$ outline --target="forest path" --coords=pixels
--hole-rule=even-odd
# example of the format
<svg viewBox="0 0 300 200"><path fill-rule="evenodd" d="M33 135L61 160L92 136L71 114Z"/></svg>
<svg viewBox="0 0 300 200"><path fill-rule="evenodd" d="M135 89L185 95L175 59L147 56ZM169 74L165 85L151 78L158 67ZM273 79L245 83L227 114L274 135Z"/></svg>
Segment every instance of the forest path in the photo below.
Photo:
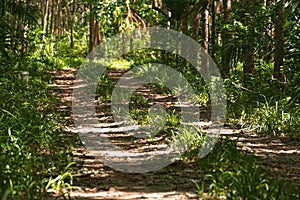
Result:
<svg viewBox="0 0 300 200"><path fill-rule="evenodd" d="M72 199L198 199L195 186L192 180L203 180L205 176L202 170L191 163L183 162L179 160L168 166L158 171L141 174L120 172L104 165L98 160L81 144L74 152L74 159L81 164L80 168L74 175L74 185L80 188L75 190L70 195ZM261 156L264 165L274 172L274 177L282 177L292 182L300 184L300 145L299 141L293 141L282 138L278 138L260 137L252 133L246 133L242 131L233 132L233 130L228 129L224 129L222 135L229 136L234 139L238 138L241 149L251 152L255 151L257 155ZM49 86L59 101L58 109L64 115L68 122L66 129L66 134L76 135L72 119L72 92L77 70L78 69L69 68L52 71L53 84ZM122 133L110 133L110 138L123 147L129 150L138 149L145 146L157 149L161 142L160 139L153 141L138 140L138 142L134 142L126 136ZM110 115L104 114L99 118L99 122L105 127L115 128ZM110 70L109 76L116 80L125 72L121 70ZM104 109L106 105L102 105Z"/></svg>

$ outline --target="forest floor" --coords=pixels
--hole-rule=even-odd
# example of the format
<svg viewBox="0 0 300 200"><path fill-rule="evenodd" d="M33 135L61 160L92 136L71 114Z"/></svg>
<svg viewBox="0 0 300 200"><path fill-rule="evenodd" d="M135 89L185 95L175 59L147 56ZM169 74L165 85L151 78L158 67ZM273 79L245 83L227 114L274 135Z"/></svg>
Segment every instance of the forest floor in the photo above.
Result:
<svg viewBox="0 0 300 200"><path fill-rule="evenodd" d="M192 180L201 180L204 176L203 170L195 165L191 162L176 161L172 164L157 171L142 174L134 173L127 173L119 171L104 165L98 160L78 141L78 146L74 151L74 160L80 163L76 169L77 170L73 175L74 180L73 185L79 187L70 194L71 199L198 199L195 185ZM254 133L243 130L234 130L224 128L221 132L222 136L234 139L238 139L238 144L241 150L252 152L261 157L262 163L265 167L270 169L272 175L276 178L284 178L288 183L300 185L300 142L281 137L266 137L259 136ZM58 109L66 118L68 122L66 129L66 137L71 137L79 139L72 120L72 92L77 70L72 68L51 71L53 83L49 86L59 101ZM119 129L112 121L112 115L103 113L99 117L100 127L109 127L108 135L114 142L130 151L141 151L141 149L154 149L161 145L161 140L149 141L142 139L134 140L126 135L125 131L110 131ZM113 80L117 80L126 71L118 70L110 70L109 75ZM110 105L99 103L99 108L104 109Z"/></svg>

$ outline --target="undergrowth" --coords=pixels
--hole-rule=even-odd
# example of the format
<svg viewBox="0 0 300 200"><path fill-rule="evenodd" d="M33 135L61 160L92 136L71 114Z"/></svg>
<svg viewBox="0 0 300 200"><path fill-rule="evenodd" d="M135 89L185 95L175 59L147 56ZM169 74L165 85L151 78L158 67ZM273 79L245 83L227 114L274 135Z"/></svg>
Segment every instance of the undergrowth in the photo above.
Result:
<svg viewBox="0 0 300 200"><path fill-rule="evenodd" d="M201 199L258 199L272 200L291 199L298 199L299 195L293 187L287 188L286 183L284 186L284 181L279 179L270 178L270 172L261 165L259 158L252 154L247 154L239 150L237 146L237 141L226 139L220 139L216 144L213 150L204 158L198 160L196 164L199 168L203 169L206 174L204 180L195 180L194 182Z"/></svg>
<svg viewBox="0 0 300 200"><path fill-rule="evenodd" d="M0 160L0 193L3 200L10 199L43 199L47 193L47 188L48 182L62 173L66 173L65 168L71 161L71 152L72 142L63 138L62 131L61 117L56 113L55 106L56 99L48 92L46 75L44 78L45 71L42 77L32 70L30 73L30 79L28 82L16 76L13 71L15 69L11 66L10 70L2 71L0 78ZM65 177L65 183L70 182L70 177Z"/></svg>

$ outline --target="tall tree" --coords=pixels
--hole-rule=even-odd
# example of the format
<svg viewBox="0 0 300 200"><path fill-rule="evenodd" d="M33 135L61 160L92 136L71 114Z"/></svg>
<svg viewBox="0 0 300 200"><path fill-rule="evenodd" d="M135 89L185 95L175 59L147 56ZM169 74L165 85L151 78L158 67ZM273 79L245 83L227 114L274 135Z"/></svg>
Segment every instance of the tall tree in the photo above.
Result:
<svg viewBox="0 0 300 200"><path fill-rule="evenodd" d="M101 36L99 28L99 21L97 20L96 13L97 13L96 10L97 7L95 6L93 1L91 1L89 7L90 11L89 22L89 49L90 53L97 45L99 45L101 40ZM92 60L94 57L94 55L91 55Z"/></svg>
<svg viewBox="0 0 300 200"><path fill-rule="evenodd" d="M205 53L209 53L209 17L209 1L202 10L203 10L202 13L202 43ZM209 69L209 61L208 57L204 54L202 55L201 56L201 62L202 72L200 73L207 74Z"/></svg>
<svg viewBox="0 0 300 200"><path fill-rule="evenodd" d="M275 13L273 21L274 21L274 30L275 28L274 36L275 44L274 49L275 47L274 56L274 77L280 80L282 80L282 75L280 71L281 68L284 64L284 10L283 12L284 4L284 0L279 0L275 2L275 7L274 11Z"/></svg>
<svg viewBox="0 0 300 200"><path fill-rule="evenodd" d="M75 1L73 1L69 3L70 7L69 5L69 12L68 10L69 15L68 16L69 20L68 23L69 21L68 27L69 25L70 35L70 48L74 48L74 30L75 16L75 12L76 6Z"/></svg>
<svg viewBox="0 0 300 200"><path fill-rule="evenodd" d="M42 25L43 39L45 35L45 34L47 31L48 20L49 10L49 1L52 1L50 0L45 0L44 5L44 11L43 16Z"/></svg>
<svg viewBox="0 0 300 200"><path fill-rule="evenodd" d="M246 19L249 21L245 23L247 25L248 29L248 31L245 39L248 41L244 41L246 45L245 44L244 54L243 73L245 83L247 81L248 81L249 76L251 76L254 72L254 52L255 50L254 45L255 39L253 35L255 32L255 14L256 8L258 4L258 0L251 0L251 4L250 2L246 9L247 13L249 16L247 17L246 15Z"/></svg>
<svg viewBox="0 0 300 200"><path fill-rule="evenodd" d="M225 26L226 27L222 29L221 36L222 45L221 58L221 71L222 77L229 77L230 75L230 60L231 56L229 56L229 53L227 48L224 47L229 43L231 36L231 35L227 27ZM232 7L231 2L231 0L223 0L223 7L222 5L223 11L222 9L223 15L223 23L225 24L229 24L230 22L230 11Z"/></svg>
<svg viewBox="0 0 300 200"><path fill-rule="evenodd" d="M214 60L215 54L216 38L217 38L216 33L216 2L215 0L211 0L211 4L210 2L211 8L211 35L210 39L211 43L210 50L210 55Z"/></svg>

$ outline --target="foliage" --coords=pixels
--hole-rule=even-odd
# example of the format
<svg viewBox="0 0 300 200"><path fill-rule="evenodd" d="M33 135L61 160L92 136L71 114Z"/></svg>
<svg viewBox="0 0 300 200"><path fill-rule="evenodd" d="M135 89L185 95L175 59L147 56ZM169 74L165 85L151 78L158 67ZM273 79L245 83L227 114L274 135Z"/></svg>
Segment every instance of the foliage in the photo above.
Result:
<svg viewBox="0 0 300 200"><path fill-rule="evenodd" d="M287 135L292 136L296 138L300 130L300 115L299 110L295 109L295 108L299 107L299 104L293 103L290 98L286 98L279 101L272 102L259 103L258 108L255 109L253 114L248 116L247 123L249 123L249 128L255 131L255 132L267 134L271 134L275 136L280 136Z"/></svg>
<svg viewBox="0 0 300 200"><path fill-rule="evenodd" d="M253 78L251 87L243 87L240 79L235 76L225 81L227 90L228 104L228 114L227 112L228 121L240 127L247 128L258 133L276 136L289 136L294 138L298 138L300 129L299 122L299 102L299 88L296 86L294 91L290 91L290 87L284 86L278 89L278 81L269 78L267 74L265 74L265 79L259 81Z"/></svg>
<svg viewBox="0 0 300 200"><path fill-rule="evenodd" d="M62 173L62 175L59 175L55 178L53 180L51 176L50 178L47 185L46 184L46 189L48 192L50 188L54 190L56 192L62 195L64 195L65 192L62 190L66 189L71 190L77 187L72 186L73 183L72 170L69 169L71 165L77 164L74 162L72 162L67 165Z"/></svg>
<svg viewBox="0 0 300 200"><path fill-rule="evenodd" d="M48 10L50 14L46 15L46 1L6 1L2 0L0 10L0 88L0 194L4 194L3 199L40 199L49 188L60 191L64 188L71 188L72 176L70 150L65 144L71 144L61 135L63 122L55 110L56 101L49 93L47 85L50 81L49 70L70 67L79 67L87 54L88 42L90 19L99 22L99 30L103 39L128 30L153 26L167 27L168 22L175 23L178 31L184 31L184 22L186 22L186 32L201 42L208 40L209 46L207 50L214 58L220 69L225 67L226 63L230 63L230 72L224 80L228 99L227 122L236 126L246 128L257 133L272 136L288 136L299 140L300 126L300 91L299 87L300 67L300 17L299 1L295 0L261 1L257 2L233 1L232 9L228 10L218 1L180 0L159 0L159 8L155 8L149 0L132 1L108 0L70 1L62 0L59 5L52 4ZM223 195L230 199L284 199L282 189L277 181L270 180L262 166L257 165L257 158L239 152L234 141L222 140L217 144L213 153L198 162L199 166L204 168L208 174L206 181L198 185L199 192L209 191L211 198ZM136 66L153 62L168 65L182 74L191 85L197 94L199 104L209 110L210 100L206 84L200 74L183 59L173 54L159 50L142 49L131 52L114 61L108 68L114 70L127 70ZM283 79L274 79L274 50L276 46L274 28L279 4L284 13L283 27L284 35L284 64L280 69ZM131 98L130 111L133 118L142 124L147 124L150 120L148 113L149 101L136 92ZM96 92L99 96L99 102L108 102L115 85L114 81L106 74L99 78L99 84ZM167 121L163 133L169 137L176 134L176 128L181 123L176 109L170 108L167 113ZM243 67L248 60L249 49L253 49L254 72L247 82L243 78ZM204 140L204 135L200 132L193 138L182 138L193 141L192 148L185 156L192 157ZM146 86L154 94L170 94L169 90L159 83ZM13 71L29 71L30 75L29 83L16 77ZM209 10L208 39L203 30L206 25L204 14L207 8ZM291 194L287 197L297 199L296 195ZM71 37L75 45L70 49ZM195 22L195 16L199 17L199 23ZM171 18L167 15L168 10L172 13ZM212 7L216 5L220 5L218 9Z"/></svg>
<svg viewBox="0 0 300 200"><path fill-rule="evenodd" d="M59 174L67 164L71 161L70 154L70 149L73 144L67 143L70 147L66 147L65 139L61 137L61 120L59 115L55 111L55 99L50 95L45 82L38 76L30 76L29 83L15 76L12 70L1 73L0 90L0 103L1 107L0 116L0 164L1 173L0 180L0 193L5 195L5 199L41 199L46 193L45 187L48 175Z"/></svg>
<svg viewBox="0 0 300 200"><path fill-rule="evenodd" d="M292 188L287 188L283 191L283 182L280 180L276 180L269 178L268 171L261 166L257 157L253 155L249 155L239 150L237 146L237 141L226 139L220 139L217 143L213 151L206 157L198 161L197 164L200 168L204 169L207 174L205 180L199 183L199 181L194 181L202 198L207 191L208 195L206 199L217 199L222 197L226 197L226 199L284 199L297 198L297 193L293 192Z"/></svg>

